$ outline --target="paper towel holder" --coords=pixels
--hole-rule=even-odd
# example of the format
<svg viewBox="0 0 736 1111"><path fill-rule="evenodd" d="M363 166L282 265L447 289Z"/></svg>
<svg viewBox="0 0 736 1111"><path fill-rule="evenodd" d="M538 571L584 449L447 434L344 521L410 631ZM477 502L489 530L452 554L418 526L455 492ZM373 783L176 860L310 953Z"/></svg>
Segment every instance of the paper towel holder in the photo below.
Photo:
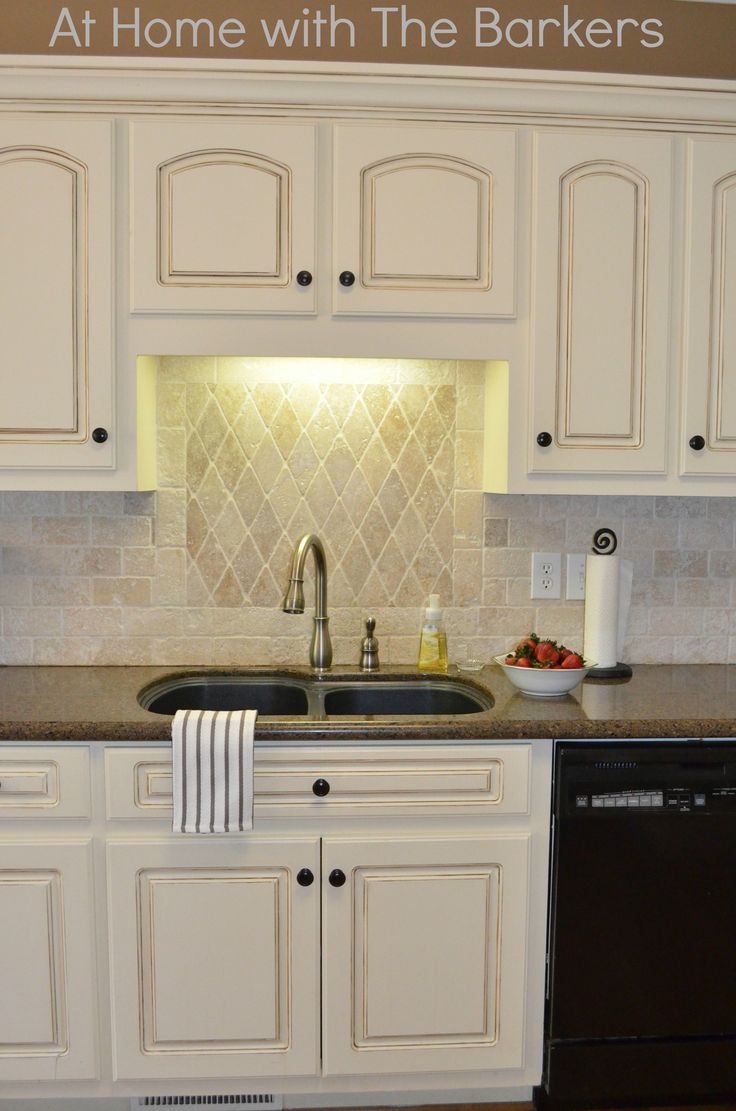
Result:
<svg viewBox="0 0 736 1111"><path fill-rule="evenodd" d="M631 678L633 673L631 666L618 661L614 666L606 667L594 667L588 673L586 680L595 679L603 680L614 679L624 679ZM618 542L615 532L609 528L601 528L594 533L592 550L595 555L612 555L616 550Z"/></svg>

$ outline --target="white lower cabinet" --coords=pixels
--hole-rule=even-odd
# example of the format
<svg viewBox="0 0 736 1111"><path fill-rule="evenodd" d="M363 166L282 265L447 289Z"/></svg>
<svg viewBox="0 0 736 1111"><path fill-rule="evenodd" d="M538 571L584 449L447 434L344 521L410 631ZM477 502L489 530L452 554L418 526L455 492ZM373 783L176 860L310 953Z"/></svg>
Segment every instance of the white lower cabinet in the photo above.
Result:
<svg viewBox="0 0 736 1111"><path fill-rule="evenodd" d="M111 841L108 846L115 1077L225 1077L315 1075L319 1065L318 992L319 970L319 910L318 881L302 887L296 877L306 868L314 878L319 876L319 839L256 838L224 837L134 842Z"/></svg>
<svg viewBox="0 0 736 1111"><path fill-rule="evenodd" d="M524 1099L541 1077L551 745L543 742L260 744L255 755L253 831L232 835L182 835L171 832L171 747L166 745L0 745L0 1090L6 1099L280 1093L291 1095L472 1090Z"/></svg>
<svg viewBox="0 0 736 1111"><path fill-rule="evenodd" d="M321 1000L324 1075L510 1068L522 1065L524 1000L525 934L517 926L526 920L528 836L479 838L324 838L320 881L320 839L210 839L203 843L111 842L108 847L116 1078L311 1076L319 1074Z"/></svg>
<svg viewBox="0 0 736 1111"><path fill-rule="evenodd" d="M533 758L531 745L356 746L351 749L277 746L257 751L255 771L255 829L244 836L174 835L170 830L170 751L152 749L107 750L107 808L112 827L107 840L113 1076L116 1081L259 1078L278 1092L280 1080L303 1077L306 1091L349 1076L362 1085L424 1074L489 1078L500 1073L508 1086L532 1075L540 1059L546 887L549 753ZM151 833L152 822L163 817L168 825Z"/></svg>
<svg viewBox="0 0 736 1111"><path fill-rule="evenodd" d="M54 839L50 834L45 840L1 840L0 845L0 980L3 1001L0 1007L0 1082L86 1080L97 1076L96 1031L96 994L93 961L94 939L90 885L92 844L87 840Z"/></svg>
<svg viewBox="0 0 736 1111"><path fill-rule="evenodd" d="M323 847L323 1063L325 1075L361 1073L432 1072L460 1069L518 1068L522 1065L526 939L518 924L525 922L528 872L528 835L406 839L399 840L326 838Z"/></svg>

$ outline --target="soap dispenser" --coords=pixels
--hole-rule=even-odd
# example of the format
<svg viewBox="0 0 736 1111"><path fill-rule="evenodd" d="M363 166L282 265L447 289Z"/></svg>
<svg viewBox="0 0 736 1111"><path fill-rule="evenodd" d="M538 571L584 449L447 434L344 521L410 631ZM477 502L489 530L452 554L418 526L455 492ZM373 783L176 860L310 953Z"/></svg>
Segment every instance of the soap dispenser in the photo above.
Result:
<svg viewBox="0 0 736 1111"><path fill-rule="evenodd" d="M429 605L426 609L421 630L418 665L419 670L435 672L446 672L448 667L446 635L444 630L438 594L431 594L429 598Z"/></svg>

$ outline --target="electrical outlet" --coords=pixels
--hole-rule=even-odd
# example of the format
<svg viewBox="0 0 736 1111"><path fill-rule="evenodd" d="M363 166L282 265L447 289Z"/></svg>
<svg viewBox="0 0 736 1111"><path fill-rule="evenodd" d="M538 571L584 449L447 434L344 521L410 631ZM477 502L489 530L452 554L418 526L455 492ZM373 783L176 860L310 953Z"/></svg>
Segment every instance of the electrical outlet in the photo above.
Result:
<svg viewBox="0 0 736 1111"><path fill-rule="evenodd" d="M570 600L575 600L584 599L585 595L585 584L586 558L585 554L567 554L567 561L566 588L566 598Z"/></svg>
<svg viewBox="0 0 736 1111"><path fill-rule="evenodd" d="M533 553L532 558L532 581L531 598L560 598L561 585L561 555L557 553Z"/></svg>

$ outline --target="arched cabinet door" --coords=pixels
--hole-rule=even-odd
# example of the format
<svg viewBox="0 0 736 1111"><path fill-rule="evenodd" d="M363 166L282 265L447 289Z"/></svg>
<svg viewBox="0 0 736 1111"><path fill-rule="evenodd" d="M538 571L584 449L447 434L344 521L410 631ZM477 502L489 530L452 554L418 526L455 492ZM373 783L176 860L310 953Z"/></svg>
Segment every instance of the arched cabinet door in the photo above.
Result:
<svg viewBox="0 0 736 1111"><path fill-rule="evenodd" d="M685 363L684 405L680 433L680 474L736 475L736 273L736 143L731 139L697 138L688 141L689 168L688 261L686 310L687 340ZM689 442L697 436L703 437L704 447L696 439L694 448Z"/></svg>
<svg viewBox="0 0 736 1111"><path fill-rule="evenodd" d="M527 432L531 473L631 473L656 474L665 472L669 289L671 261L671 139L663 134L549 133L535 135L535 239L533 247L532 364L531 424Z"/></svg>
<svg viewBox="0 0 736 1111"><path fill-rule="evenodd" d="M516 136L514 129L435 124L410 126L388 122L383 126L352 124L335 126L334 181L333 309L337 313L469 316L506 316L514 313L514 199ZM344 282L342 274L354 275L354 281Z"/></svg>
<svg viewBox="0 0 736 1111"><path fill-rule="evenodd" d="M112 387L113 373L112 315L112 127L110 123L50 119L0 122L0 398L0 484L8 486L7 469L37 469L112 468L115 458ZM97 443L91 435L96 426L107 430L106 440Z"/></svg>
<svg viewBox="0 0 736 1111"><path fill-rule="evenodd" d="M269 123L157 122L141 121L132 124L133 252L133 307L135 311L242 313L313 312L315 283L297 277L305 273L313 275L315 268L315 126L273 121Z"/></svg>

